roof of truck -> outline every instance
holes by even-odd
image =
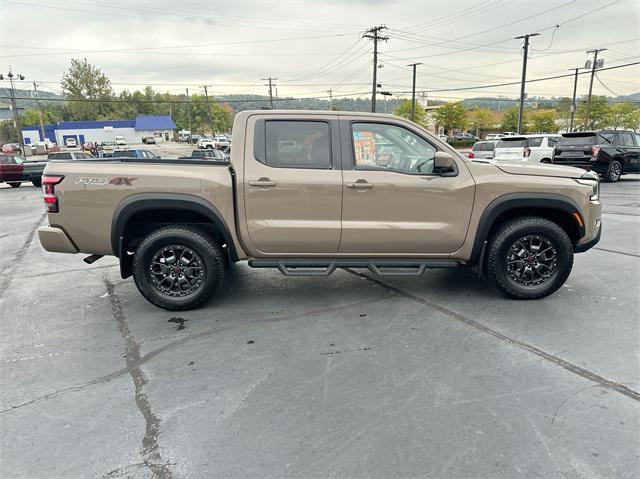
[[[378,113],[351,111],[304,110],[246,110],[238,113],[237,115],[249,116],[254,115],[307,115],[330,116],[357,116],[393,118],[398,119],[398,116],[387,113]]]

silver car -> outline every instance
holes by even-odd
[[[498,140],[490,140],[488,141],[478,141],[473,145],[472,149],[469,153],[468,157],[474,159],[472,158],[483,159],[494,159],[494,151]]]

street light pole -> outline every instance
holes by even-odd
[[[14,120],[14,124],[17,131],[18,138],[20,145],[22,154],[26,156],[26,151],[20,123],[20,122],[15,95],[15,89],[13,80],[15,75],[18,80],[24,80],[25,76],[18,74],[14,75],[10,68],[7,77],[10,82],[10,89],[11,103],[13,112]],[[3,74],[0,74],[0,80],[4,80],[5,78]]]

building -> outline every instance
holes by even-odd
[[[156,142],[173,141],[174,137],[175,124],[170,116],[155,116],[139,116],[134,120],[77,121],[67,121],[45,125],[45,136],[51,141],[61,146],[66,144],[67,139],[73,138],[79,144],[94,142],[115,141],[116,137],[123,137],[127,144],[140,143],[144,137],[154,137]],[[39,125],[23,127],[22,131],[25,144],[29,145],[44,140],[41,136]]]

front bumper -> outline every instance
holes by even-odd
[[[599,242],[601,238],[602,228],[602,220],[598,220],[598,224],[596,232],[590,239],[587,239],[580,243],[575,246],[574,251],[575,253],[579,253],[587,251],[593,247]]]
[[[44,249],[50,252],[70,253],[74,254],[79,252],[71,240],[63,230],[55,227],[48,226],[46,227],[42,227],[38,229],[38,234],[40,242]]]

